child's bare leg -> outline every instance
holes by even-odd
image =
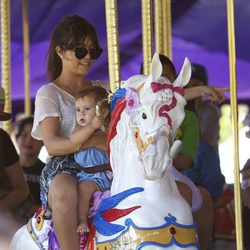
[[[89,232],[88,221],[87,223],[88,214],[90,203],[90,201],[94,192],[99,190],[98,186],[93,182],[87,181],[83,182],[81,182],[78,186],[78,223],[77,232],[81,233],[85,232]]]

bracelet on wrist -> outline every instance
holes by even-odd
[[[76,144],[75,147],[77,152],[81,150],[82,146],[82,144],[78,143],[80,144]]]

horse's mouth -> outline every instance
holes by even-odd
[[[164,137],[160,136],[157,141],[149,145],[147,149],[140,158],[141,158],[142,169],[143,173],[143,177],[148,180],[153,180],[160,179],[163,175],[167,167],[168,168],[172,163],[172,159],[169,154],[169,144],[167,139],[164,135]]]

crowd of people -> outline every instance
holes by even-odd
[[[62,250],[79,250],[79,234],[89,231],[87,217],[91,196],[96,190],[104,191],[110,188],[112,180],[112,173],[106,150],[106,132],[110,116],[110,110],[107,102],[108,98],[109,84],[105,82],[88,80],[86,78],[94,61],[98,59],[102,52],[95,29],[88,21],[77,15],[65,17],[56,27],[52,34],[48,52],[47,74],[50,82],[41,87],[36,94],[34,117],[26,117],[16,122],[13,131],[17,146],[16,150],[10,137],[4,130],[0,129],[0,175],[1,179],[0,200],[0,214],[1,218],[7,214],[15,224],[12,229],[12,234],[19,227],[43,204],[45,208],[44,219],[53,219],[54,230],[60,246]],[[185,98],[189,101],[185,111],[186,115],[178,133],[178,137],[183,143],[182,149],[173,162],[176,171],[180,171],[192,181],[186,183],[181,180],[176,179],[180,192],[193,209],[194,218],[198,225],[201,250],[207,249],[211,246],[213,226],[213,210],[216,203],[223,192],[225,180],[220,170],[218,150],[219,119],[220,115],[217,107],[212,102],[219,103],[225,99],[224,89],[208,86],[207,78],[205,69],[199,65],[193,65],[193,71],[189,85],[185,89]],[[250,167],[245,167],[242,172],[243,178],[242,184],[244,205],[250,209]],[[177,76],[173,63],[166,57],[159,55],[163,66],[163,75],[173,82]],[[46,165],[39,160],[38,156],[43,143],[47,149],[50,159]],[[11,115],[4,112],[3,106],[0,110],[0,121],[10,120]],[[7,229],[0,224],[0,235]],[[0,88],[0,98],[4,99],[4,90]]]

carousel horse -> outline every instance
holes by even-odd
[[[183,88],[189,81],[191,74],[190,62],[186,58],[179,76],[172,85],[166,77],[161,77],[162,69],[158,54],[156,52],[152,60],[150,76],[137,75],[129,78],[114,95],[111,104],[113,111],[108,136],[108,142],[110,161],[114,176],[110,192],[95,192],[93,204],[90,210],[90,233],[81,238],[81,249],[95,249],[99,250],[124,249],[138,250],[183,249],[193,250],[199,248],[197,236],[193,220],[191,208],[187,202],[180,194],[173,176],[172,165],[173,159],[180,149],[181,143],[174,140],[178,129],[184,117],[184,107],[186,103]],[[43,208],[32,217],[30,222],[19,230],[14,237],[12,243],[12,249],[16,250],[43,249],[60,249],[56,241],[51,221],[43,220]]]

